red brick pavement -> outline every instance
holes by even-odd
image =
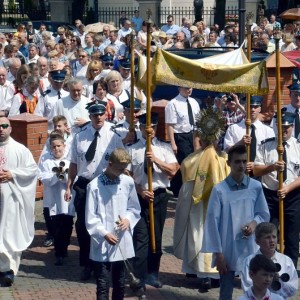
[[[9,288],[0,288],[0,300],[58,300],[86,300],[95,299],[95,285],[92,279],[86,282],[81,282],[79,279],[81,269],[78,265],[78,249],[77,240],[74,231],[71,240],[71,244],[69,248],[69,254],[65,261],[64,266],[54,266],[55,259],[53,247],[46,248],[42,246],[45,236],[45,227],[42,214],[42,201],[36,203],[36,236],[31,246],[23,254],[20,269],[14,285]],[[176,258],[172,255],[172,246],[174,218],[176,202],[171,199],[169,203],[167,220],[165,226],[163,242],[165,252],[162,258],[161,267],[160,278],[164,285],[160,290],[147,285],[147,293],[148,299],[155,300],[172,300],[187,299],[213,300],[218,299],[218,289],[213,289],[204,295],[198,292],[199,279],[187,279],[181,271],[181,261]],[[128,287],[125,299],[132,300],[137,298],[132,296]],[[234,297],[242,294],[241,289],[235,289],[234,293]],[[300,294],[292,299],[300,299]]]

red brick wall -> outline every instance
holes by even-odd
[[[35,116],[27,113],[24,113],[17,116],[9,118],[12,126],[12,131],[11,135],[15,140],[24,145],[30,150],[36,162],[38,162],[41,153],[47,138],[47,119],[42,117]],[[43,187],[38,180],[36,194],[36,199],[41,199],[43,196]]]
[[[269,93],[265,97],[262,108],[262,113],[268,115],[273,115],[274,112],[277,111],[276,85],[276,69],[274,68],[268,68]],[[293,83],[292,82],[293,68],[281,68],[280,73],[280,88],[281,102],[281,106],[284,106],[290,104],[289,89],[286,87]]]

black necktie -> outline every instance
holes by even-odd
[[[254,125],[252,123],[251,125],[251,136],[250,153],[250,162],[254,162],[256,155],[257,139],[256,140],[255,129],[256,129]]]
[[[287,142],[283,142],[282,144],[284,149],[283,154],[283,160],[285,163],[283,174],[283,182],[285,182],[287,178],[287,157],[286,148]]]
[[[296,109],[295,112],[296,116],[295,121],[295,138],[297,139],[300,132],[300,126],[299,113],[299,109]]]
[[[188,112],[189,122],[192,127],[194,124],[194,120],[192,108],[190,103],[188,99],[187,100],[187,106]]]
[[[93,160],[93,159],[95,155],[97,145],[97,141],[99,134],[99,133],[97,130],[94,135],[94,138],[87,151],[85,155],[85,157],[88,162]]]
[[[61,92],[59,90],[57,94],[58,95],[58,99],[61,99]]]

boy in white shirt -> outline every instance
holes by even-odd
[[[249,264],[251,259],[257,254],[262,254],[280,266],[280,270],[277,271],[276,276],[276,280],[278,283],[278,288],[273,290],[271,285],[271,291],[281,296],[285,299],[296,295],[298,288],[298,275],[292,260],[287,255],[280,253],[276,251],[277,243],[277,228],[273,223],[263,222],[258,224],[255,230],[255,240],[260,248],[256,253],[249,256],[245,258],[241,277],[242,287],[244,291],[250,288],[252,284],[252,280],[249,276]],[[282,274],[288,274],[289,281],[284,281],[280,278],[288,277]]]
[[[56,134],[50,141],[51,154],[49,154],[49,157],[39,164],[39,178],[44,186],[44,201],[48,204],[50,216],[53,227],[54,247],[57,260],[55,264],[59,266],[63,265],[63,261],[67,254],[67,250],[72,232],[73,224],[73,219],[75,212],[73,200],[67,202],[64,200],[64,196],[66,189],[66,185],[68,177],[68,169],[70,161],[65,158],[65,149],[64,138]]]
[[[252,287],[247,290],[244,295],[237,298],[237,300],[282,300],[284,299],[280,296],[271,292],[268,288],[271,284],[274,278],[276,271],[276,265],[272,260],[261,254],[257,254],[256,256],[251,259],[249,269],[249,275],[253,283]]]

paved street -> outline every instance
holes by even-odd
[[[10,288],[0,288],[0,300],[40,300],[49,299],[61,300],[65,299],[72,300],[86,300],[95,299],[95,285],[93,279],[84,283],[79,281],[79,275],[81,270],[78,265],[78,250],[77,241],[74,231],[71,241],[68,258],[65,261],[64,266],[54,266],[55,259],[53,247],[47,248],[42,246],[45,236],[45,227],[42,212],[42,201],[36,202],[36,236],[31,246],[23,254],[20,270],[17,277],[14,285]],[[218,299],[218,289],[212,289],[207,293],[201,295],[198,291],[198,287],[199,283],[198,279],[187,279],[181,271],[181,261],[175,258],[172,254],[172,245],[173,227],[176,202],[171,198],[169,202],[168,216],[165,227],[164,236],[164,254],[162,258],[161,271],[160,278],[164,285],[160,290],[147,285],[147,291],[148,299],[155,300],[199,299],[208,300]],[[138,299],[130,294],[129,288],[126,292],[126,299]],[[235,289],[234,294],[234,298],[243,292],[239,289]],[[292,299],[300,299],[300,292],[298,295]]]

